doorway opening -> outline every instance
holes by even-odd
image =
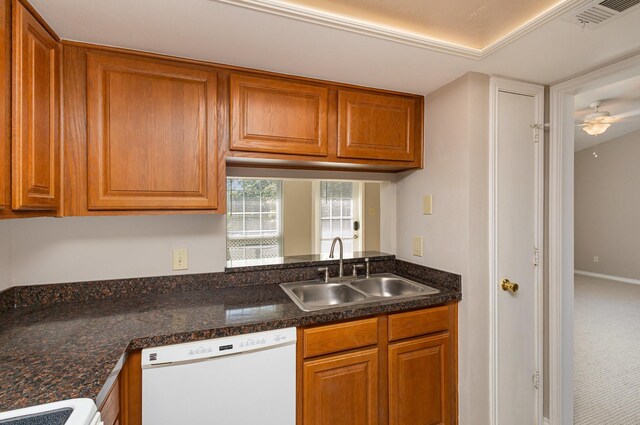
[[[640,72],[638,75],[576,94],[574,104],[576,125],[574,135],[574,226],[575,269],[574,304],[574,421],[575,425],[608,424],[624,425],[640,423],[640,294],[640,223],[638,219],[640,211]]]
[[[631,284],[635,272],[627,266],[632,261],[637,268],[640,249],[640,239],[631,237],[634,231],[640,231],[640,225],[635,218],[622,233],[614,227],[625,224],[624,212],[639,216],[632,200],[635,195],[623,198],[632,180],[637,191],[638,179],[633,180],[625,163],[634,155],[638,155],[630,167],[636,171],[640,153],[622,152],[626,139],[634,137],[633,123],[640,110],[629,97],[640,97],[639,87],[630,88],[640,75],[640,56],[635,56],[551,87],[551,112],[549,180],[549,424],[636,424],[640,419],[640,412],[636,407],[640,395],[639,380],[632,381],[628,379],[640,360],[633,360],[631,351],[638,354],[640,346],[639,314],[640,298],[636,302],[630,294],[640,291],[640,286]],[[626,177],[615,184],[612,179],[620,174]],[[616,234],[613,245],[607,245],[607,240]],[[634,399],[625,406],[624,399],[627,395]],[[631,242],[631,249],[623,245]]]

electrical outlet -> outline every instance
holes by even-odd
[[[419,236],[415,236],[417,237],[413,237],[413,255],[415,256],[422,257],[423,255],[423,238]]]
[[[597,263],[599,262],[599,258],[598,256],[594,256],[593,259],[594,262]]]
[[[425,195],[423,198],[423,215],[432,215],[432,195]]]
[[[187,248],[173,248],[173,270],[188,270],[188,253]]]

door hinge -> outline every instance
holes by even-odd
[[[539,249],[536,247],[534,247],[534,258],[533,263],[534,261],[534,266],[539,266],[540,258]]]
[[[533,384],[535,389],[539,389],[540,387],[540,375],[538,371],[536,371],[533,376]]]

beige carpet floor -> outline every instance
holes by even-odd
[[[640,425],[640,285],[628,284],[602,279],[575,275],[574,392],[574,424],[579,425]]]

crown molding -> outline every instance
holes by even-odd
[[[351,18],[297,5],[280,0],[211,0],[262,12],[364,35],[425,49],[454,55],[470,59],[479,60],[483,59],[532,31],[574,8],[587,4],[593,0],[563,0],[519,27],[510,33],[485,47],[480,49],[470,47],[404,31]]]

